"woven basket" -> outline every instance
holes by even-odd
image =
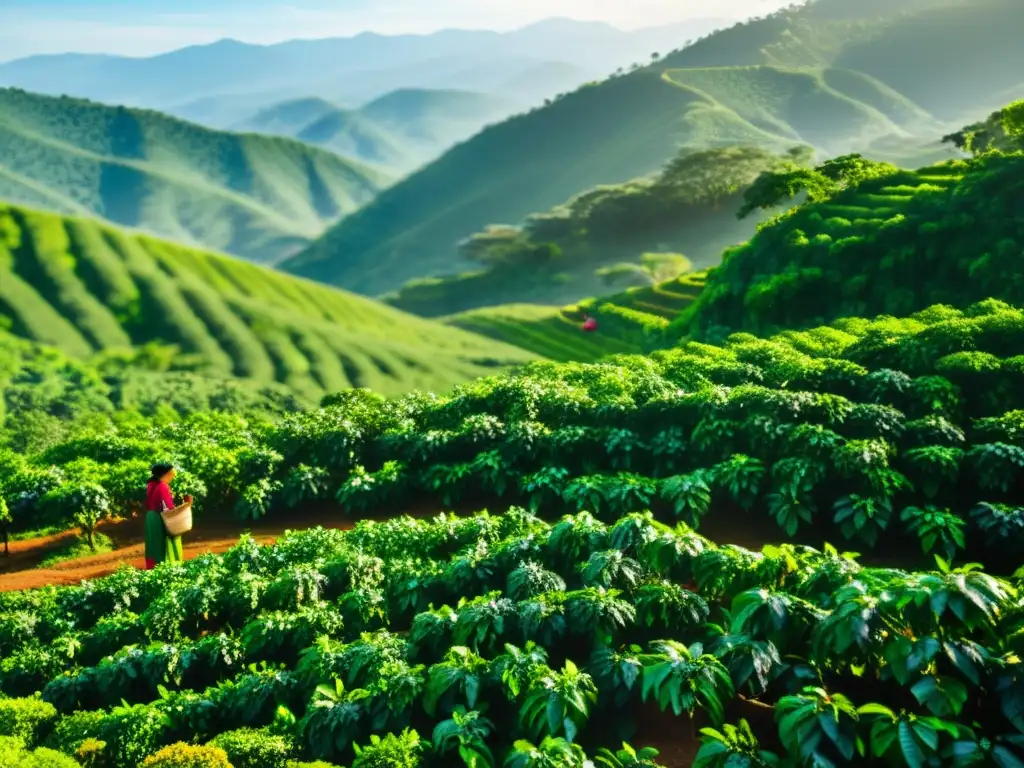
[[[186,503],[175,508],[161,512],[161,516],[168,533],[173,536],[179,536],[192,530],[193,523],[192,514],[192,503]]]

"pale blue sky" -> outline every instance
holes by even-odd
[[[292,0],[67,0],[0,0],[0,61],[38,53],[77,52],[104,52],[131,55],[145,55],[228,37],[256,43],[270,43],[287,39],[345,36],[368,30],[387,34],[429,32],[446,27],[511,29],[551,16],[603,20],[624,29],[678,22],[700,17],[741,18],[767,13],[789,4],[792,0]]]

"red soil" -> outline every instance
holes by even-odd
[[[66,561],[44,570],[37,565],[56,549],[69,542],[79,531],[73,530],[54,535],[10,543],[10,558],[0,557],[0,591],[10,591],[54,585],[68,585],[114,573],[123,562],[139,568],[144,567],[144,530],[141,517],[106,524],[101,531],[112,539],[116,547],[114,551]],[[247,530],[261,543],[271,543],[285,531],[320,526],[331,528],[351,528],[352,522],[336,517],[333,522],[324,518],[306,519],[289,516],[255,523],[230,520],[197,520],[195,529],[184,537],[184,553],[187,560],[205,553],[221,553],[231,548]]]
[[[124,562],[141,568],[144,564],[143,551],[144,534],[143,519],[139,517],[105,524],[100,530],[114,541],[115,551],[63,562],[47,569],[38,568],[39,564],[56,549],[69,543],[78,533],[77,529],[34,539],[10,542],[10,558],[0,557],[0,591],[9,591],[53,585],[67,585],[113,573]],[[256,523],[220,518],[197,518],[195,529],[185,536],[184,549],[186,560],[208,552],[217,553],[224,552],[236,543],[241,534],[248,531],[262,543],[271,543],[286,530],[296,530],[318,526],[343,529],[350,528],[353,523],[341,514],[325,514],[321,511],[316,513],[280,515]],[[700,531],[714,541],[731,543],[757,550],[767,541],[773,540],[768,527],[764,530],[752,530],[748,519],[741,526],[731,525],[728,521],[712,516]],[[405,513],[417,517],[433,516],[438,510],[432,507],[409,511]]]

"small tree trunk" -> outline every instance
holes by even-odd
[[[9,558],[9,538],[8,525],[4,523],[3,528],[4,552],[5,557]]]
[[[90,526],[86,528],[86,533],[87,541],[88,545],[91,550],[95,551],[94,536],[94,526]]]

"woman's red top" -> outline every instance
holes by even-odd
[[[146,509],[154,511],[161,511],[165,508],[161,505],[165,504],[167,509],[175,508],[170,488],[168,484],[164,482],[155,480],[148,483],[146,491]]]
[[[589,332],[596,330],[598,326],[597,321],[593,318],[587,318],[583,324],[582,329]]]

